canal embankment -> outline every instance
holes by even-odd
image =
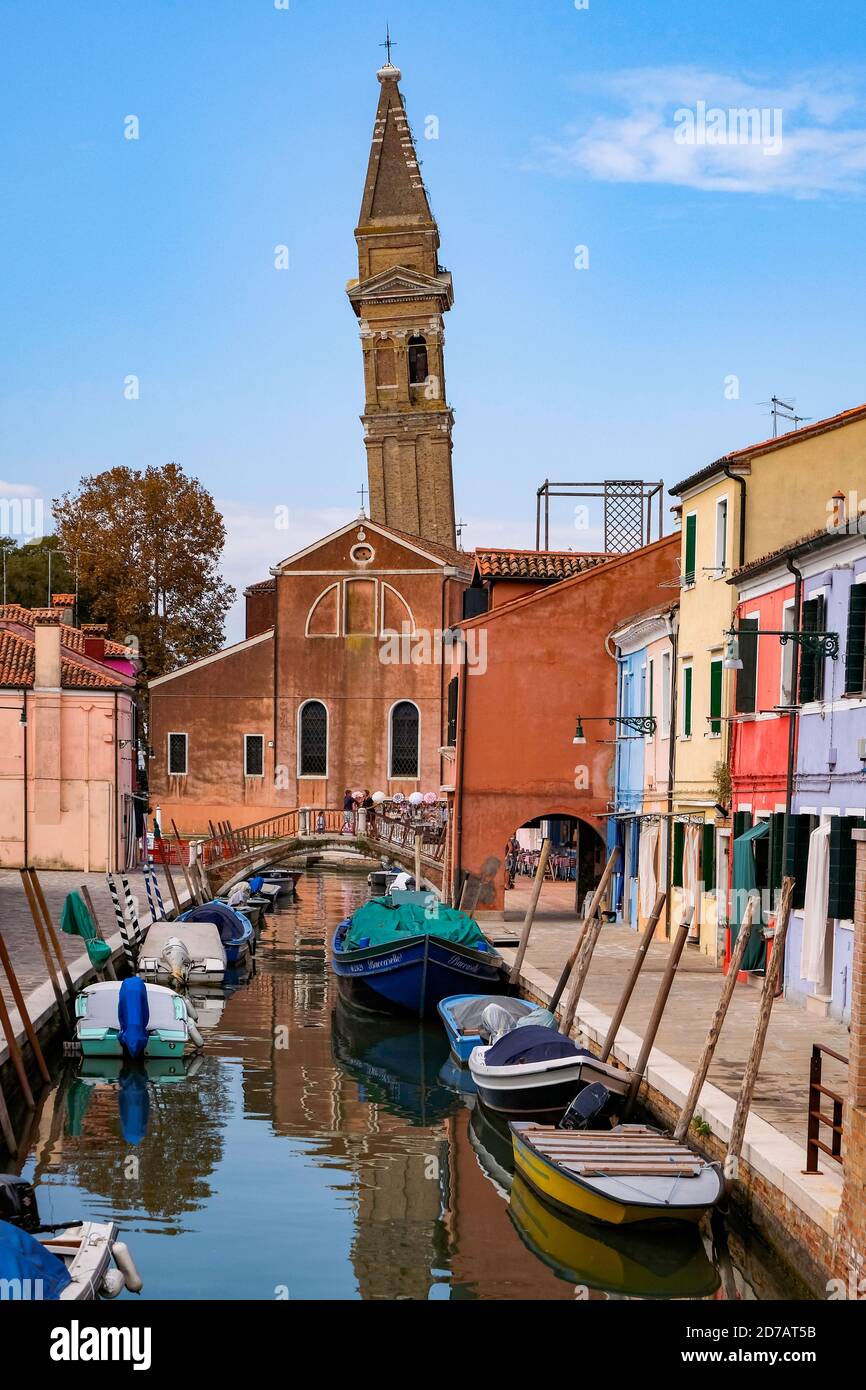
[[[821,1155],[820,1173],[805,1173],[811,1044],[821,1041],[844,1055],[848,1053],[848,1029],[830,1019],[818,1019],[779,998],[775,1003],[732,1198],[748,1221],[761,1232],[786,1263],[816,1296],[826,1296],[827,1281],[836,1273],[834,1249],[844,1182],[841,1166]],[[660,1125],[672,1126],[688,1093],[695,1065],[721,989],[722,975],[705,955],[689,950],[683,956],[649,1063],[642,1092],[643,1103]],[[723,1162],[731,1132],[736,1097],[751,1042],[759,999],[758,991],[743,984],[735,993],[709,1075],[701,1093],[689,1141],[710,1159]],[[595,951],[572,1031],[591,1050],[600,1052],[639,939],[628,927],[606,925]],[[534,924],[520,978],[521,992],[547,1006],[575,940],[580,922],[550,893]],[[635,1063],[670,947],[663,940],[652,945],[613,1049],[612,1059],[629,1068]],[[501,918],[511,930],[520,922],[524,905],[518,892]],[[844,1067],[832,1076],[832,1086],[844,1093]],[[501,947],[503,958],[513,959],[513,948]],[[485,916],[488,931],[494,920]]]

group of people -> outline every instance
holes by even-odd
[[[351,833],[355,830],[356,817],[358,810],[363,809],[370,812],[375,806],[370,789],[365,789],[362,795],[357,795],[347,788],[344,793],[343,814],[343,833]]]

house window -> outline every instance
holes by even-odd
[[[188,735],[184,733],[170,732],[168,736],[168,775],[186,775],[188,771]]]
[[[457,742],[458,697],[459,683],[458,677],[454,677],[449,682],[447,690],[447,722],[446,747],[455,747]]]
[[[244,776],[249,777],[264,777],[264,737],[260,735],[248,735],[244,735]]]
[[[738,625],[738,636],[739,654],[743,669],[737,671],[736,692],[736,712],[741,713],[754,713],[756,709],[757,689],[757,672],[758,618],[741,618]]]
[[[697,516],[693,512],[685,517],[685,548],[683,581],[684,585],[691,585],[695,583],[696,564],[696,536]]]
[[[845,694],[862,694],[866,688],[866,583],[853,584],[850,593],[847,633],[845,679]]]
[[[671,653],[663,650],[662,657],[661,673],[662,687],[662,734],[665,738],[670,736],[671,724]]]
[[[298,774],[302,777],[326,777],[328,760],[328,714],[325,705],[318,701],[312,700],[305,703],[301,708],[299,716],[299,739]]]
[[[390,766],[389,777],[394,778],[408,778],[417,779],[419,775],[419,712],[417,707],[409,701],[401,701],[392,708],[390,719]]]
[[[793,702],[793,662],[795,647],[794,642],[787,642],[781,649],[781,668],[780,705],[789,707]],[[789,632],[795,630],[794,604],[792,600],[784,605],[782,619],[782,631]]]
[[[719,575],[723,574],[727,566],[728,501],[728,497],[724,497],[717,502],[716,511],[716,530],[715,563],[716,573]]]
[[[710,735],[719,736],[721,732],[723,673],[723,661],[721,657],[712,657],[710,665]]]
[[[817,653],[804,646],[801,650],[800,661],[800,703],[804,704],[813,701],[820,701],[823,697],[825,657],[819,652]],[[802,627],[804,631],[823,631],[825,620],[825,600],[822,594],[804,602],[802,608]]]
[[[425,385],[428,375],[428,355],[426,341],[422,336],[414,336],[409,339],[408,348],[409,381],[411,385]]]
[[[683,669],[683,690],[682,733],[683,737],[690,737],[692,733],[692,705],[693,683],[693,669],[691,665],[685,665]]]

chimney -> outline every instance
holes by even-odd
[[[72,625],[73,615],[75,604],[75,594],[52,594],[51,598],[52,610],[57,612],[64,624],[70,626]]]
[[[34,616],[35,667],[34,680],[34,689],[58,690],[61,686],[61,637],[59,616],[51,611],[44,611]]]
[[[84,636],[84,655],[90,659],[101,662],[105,660],[105,647],[108,630],[108,624],[89,623],[81,625]]]
[[[833,508],[832,515],[832,527],[839,528],[846,525],[847,521],[846,508],[846,494],[841,489],[833,494],[832,501]]]

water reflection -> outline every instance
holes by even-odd
[[[193,1064],[149,1062],[139,1069],[96,1059],[63,1067],[36,1114],[25,1172],[37,1185],[44,1220],[116,1218],[136,1256],[149,1298],[272,1298],[286,1288],[291,1298],[571,1299],[584,1283],[594,1296],[712,1296],[719,1279],[702,1245],[673,1252],[628,1236],[576,1228],[542,1207],[532,1193],[513,1185],[508,1132],[477,1105],[464,1072],[449,1066],[448,1043],[438,1026],[357,1017],[337,1002],[327,971],[327,944],[333,925],[368,896],[362,874],[317,872],[302,879],[298,898],[268,918],[260,937],[254,975],[226,994],[194,1000],[207,1049]],[[749,1281],[738,1268],[725,1284],[736,1296],[749,1296]]]

